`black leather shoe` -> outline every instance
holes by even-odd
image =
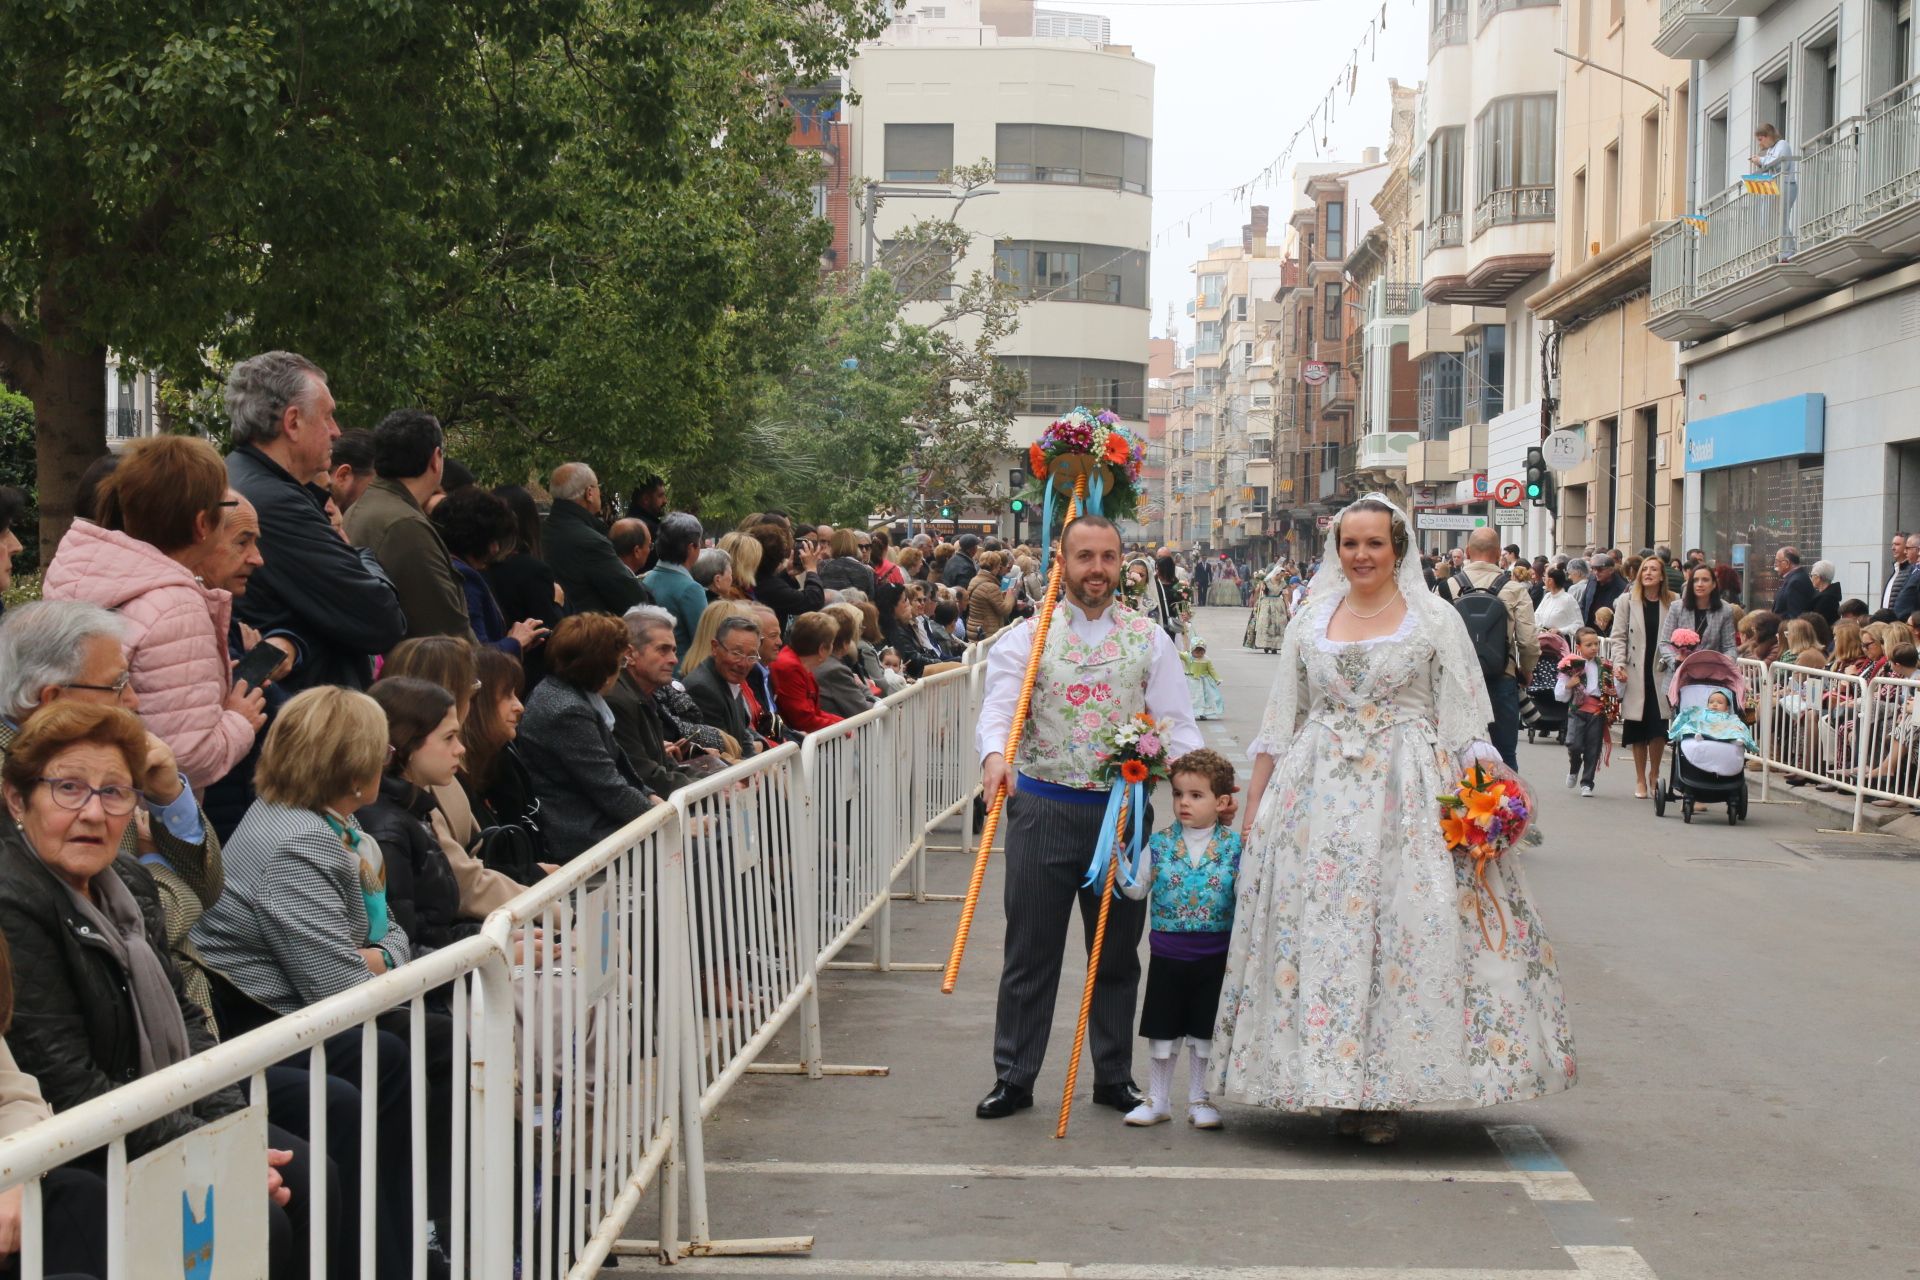
[[[1095,1104],[1123,1111],[1130,1111],[1149,1100],[1130,1079],[1122,1082],[1096,1085],[1093,1091],[1092,1099]]]
[[[987,1119],[1007,1118],[1020,1110],[1033,1107],[1032,1090],[1003,1081],[997,1081],[995,1086],[976,1107],[976,1118]]]

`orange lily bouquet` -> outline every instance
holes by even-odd
[[[1450,851],[1473,859],[1479,886],[1492,899],[1502,932],[1499,948],[1495,948],[1484,920],[1479,893],[1475,899],[1476,916],[1488,949],[1504,950],[1508,931],[1499,900],[1486,885],[1488,865],[1524,840],[1533,817],[1532,799],[1516,774],[1506,768],[1491,769],[1476,761],[1460,778],[1454,791],[1439,796],[1442,837]]]

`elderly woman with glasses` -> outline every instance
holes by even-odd
[[[547,646],[548,677],[529,694],[518,732],[519,750],[540,800],[547,851],[560,863],[576,857],[662,801],[649,793],[613,737],[614,714],[605,696],[617,684],[630,642],[623,620],[604,614],[579,614],[564,619]]]
[[[9,944],[16,983],[13,1021],[6,1038],[22,1071],[37,1078],[46,1103],[61,1112],[184,1060],[214,1044],[168,957],[158,890],[137,859],[118,851],[141,798],[133,783],[146,766],[147,734],[133,714],[118,707],[62,701],[35,713],[12,743],[0,772],[0,788],[13,824],[0,826],[0,929]],[[237,1084],[196,1100],[131,1133],[127,1155],[139,1156],[248,1104]],[[299,1151],[298,1190],[306,1190],[305,1144],[270,1126],[269,1185],[277,1261],[283,1269],[293,1229],[282,1212],[291,1194],[279,1171]],[[82,1163],[105,1165],[98,1152]]]

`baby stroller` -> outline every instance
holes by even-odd
[[[1713,693],[1726,694],[1733,715],[1739,716],[1745,705],[1746,685],[1734,658],[1714,651],[1697,651],[1681,661],[1670,683],[1670,699],[1676,723],[1669,736],[1673,746],[1668,780],[1656,785],[1654,800],[1656,815],[1662,817],[1669,802],[1679,802],[1684,823],[1691,823],[1697,804],[1725,803],[1728,825],[1735,825],[1747,816],[1748,790],[1745,768],[1745,747],[1738,742],[1688,732],[1680,722],[1681,713],[1688,708],[1704,708]]]
[[[1527,731],[1528,743],[1534,742],[1537,734],[1556,738],[1564,744],[1568,718],[1568,706],[1554,696],[1558,663],[1570,652],[1565,640],[1558,632],[1544,631],[1539,634],[1540,655],[1522,693],[1520,708],[1520,718]]]

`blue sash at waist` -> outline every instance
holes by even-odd
[[[1017,790],[1021,793],[1036,797],[1065,803],[1103,806],[1108,803],[1110,794],[1108,789],[1085,789],[1070,787],[1041,780],[1021,772],[1017,776]]]

